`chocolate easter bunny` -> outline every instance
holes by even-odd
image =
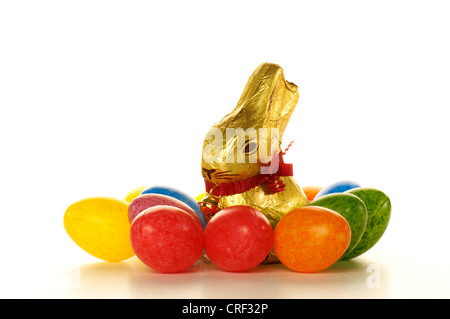
[[[199,204],[207,222],[218,210],[231,206],[240,205],[251,206],[259,210],[267,217],[273,228],[282,217],[289,212],[308,203],[305,195],[293,177],[292,164],[284,164],[281,148],[282,136],[298,101],[298,86],[285,80],[283,70],[279,65],[268,63],[262,63],[251,75],[239,100],[234,110],[228,114],[220,121],[212,126],[204,140],[201,169],[205,184],[207,196]]]

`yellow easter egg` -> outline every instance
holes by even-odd
[[[199,202],[205,197],[206,193],[204,190],[202,193],[199,194],[194,198]]]
[[[126,196],[125,199],[126,202],[131,203],[132,200],[139,196],[144,189],[148,187],[145,186],[141,186],[143,187],[138,187],[129,192]]]
[[[64,216],[64,226],[68,234],[75,243],[88,253],[100,259],[108,261],[120,261],[128,259],[135,255],[131,245],[130,234],[130,224],[128,218],[128,208],[129,204],[126,201],[107,197],[93,197],[84,199],[72,204],[67,209]]]

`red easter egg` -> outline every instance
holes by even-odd
[[[169,273],[180,272],[192,266],[199,258],[203,250],[203,230],[190,214],[181,209],[172,206],[158,205],[149,208],[145,210],[136,217],[131,225],[131,243],[136,256],[145,264],[152,269],[160,272]]]
[[[332,210],[327,208],[314,206],[307,206],[295,209],[284,216],[278,223],[274,232],[274,251],[276,255],[283,264],[294,271],[303,272],[316,272],[327,268],[339,260],[346,250],[350,242],[351,236],[351,231],[348,223],[343,216]]]
[[[223,270],[237,272],[249,270],[262,262],[267,256],[271,249],[273,241],[273,230],[266,216],[256,209],[248,206],[233,206],[221,210],[216,214],[212,218],[206,225],[204,234],[205,248],[205,252],[212,262]]]
[[[203,230],[204,227],[202,222],[196,212],[185,203],[173,197],[165,195],[153,193],[149,193],[147,194],[143,194],[137,197],[130,202],[128,210],[128,217],[131,224],[137,215],[146,209],[155,206],[162,205],[173,206],[182,209],[193,217]]]

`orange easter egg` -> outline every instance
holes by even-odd
[[[313,201],[315,197],[319,192],[321,189],[322,191],[322,187],[318,186],[303,186],[302,188],[309,202]]]
[[[274,251],[279,260],[287,267],[294,271],[303,272],[316,272],[327,268],[336,262],[344,253],[349,245],[351,237],[351,231],[348,222],[341,215],[334,211],[323,207],[311,206],[307,206],[295,209],[284,216],[277,225],[274,232]]]

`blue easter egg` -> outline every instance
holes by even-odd
[[[354,188],[361,187],[359,184],[352,181],[341,181],[330,185],[324,188],[317,194],[315,198],[317,198],[321,196],[333,193],[342,193],[346,191]]]
[[[206,223],[205,223],[203,215],[201,212],[197,202],[194,198],[181,191],[174,188],[169,187],[165,186],[153,186],[144,189],[140,194],[150,194],[148,193],[160,194],[173,197],[183,202],[193,209],[199,217],[205,227],[206,227]]]

